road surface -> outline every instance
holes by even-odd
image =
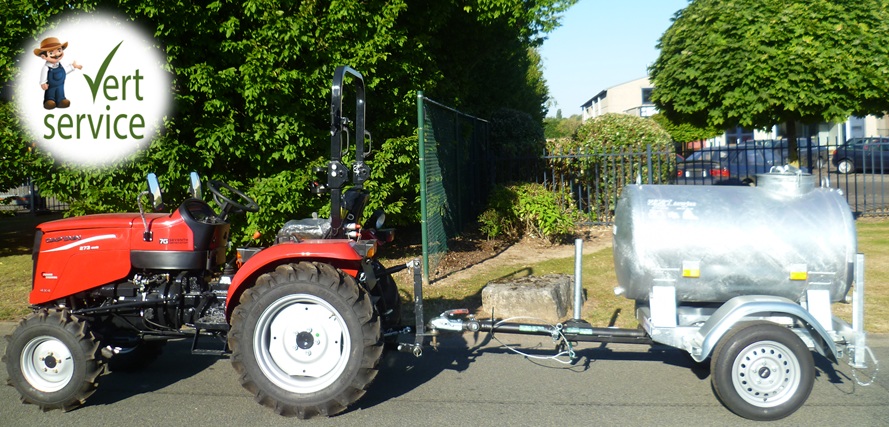
[[[428,349],[421,358],[393,352],[385,354],[379,375],[365,397],[345,413],[329,419],[303,421],[276,416],[270,409],[259,406],[240,385],[228,359],[191,355],[189,341],[169,342],[162,356],[139,373],[108,373],[101,378],[101,385],[85,406],[67,413],[56,411],[43,413],[35,406],[21,404],[13,387],[0,387],[0,426],[62,425],[67,426],[135,425],[191,426],[296,426],[434,426],[457,425],[475,426],[658,425],[755,425],[725,410],[711,391],[708,365],[697,365],[684,353],[670,348],[639,345],[585,344],[578,349],[579,360],[571,365],[526,359],[492,343],[466,335],[446,341],[438,351]],[[889,374],[882,374],[876,383],[865,388],[854,383],[847,365],[833,365],[816,355],[817,375],[812,395],[802,410],[772,425],[826,425],[889,426]],[[552,354],[548,339],[533,338],[498,334],[502,342],[520,344],[534,354]],[[889,361],[889,335],[870,336],[870,344],[880,360]],[[0,335],[7,335],[14,325],[1,323]],[[6,340],[0,340],[0,351],[5,354]],[[0,377],[7,376],[4,364]]]

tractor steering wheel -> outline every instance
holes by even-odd
[[[207,188],[213,195],[214,201],[219,205],[224,217],[233,210],[236,212],[257,212],[259,208],[258,204],[251,198],[241,191],[232,187],[228,184],[217,180],[209,180],[207,183]],[[233,200],[222,193],[219,189],[225,189],[238,197],[238,201]]]

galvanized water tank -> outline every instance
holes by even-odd
[[[832,302],[844,300],[853,279],[853,261],[857,250],[854,219],[847,203],[838,189],[815,188],[814,179],[810,174],[776,172],[757,176],[758,187],[654,185],[632,185],[624,188],[616,208],[614,232],[614,259],[620,291],[628,298],[641,301],[648,300],[652,285],[674,285],[679,302],[722,302],[739,295],[774,295],[800,302],[807,289],[828,289]]]

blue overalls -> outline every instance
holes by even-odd
[[[63,66],[60,63],[56,68],[48,68],[47,83],[49,87],[45,91],[44,101],[52,100],[59,106],[62,100],[66,99],[64,91],[64,85],[67,74]]]

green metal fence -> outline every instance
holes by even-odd
[[[424,97],[422,92],[418,92],[417,98],[421,199],[421,220],[423,255],[423,282],[428,285],[431,274],[448,251],[447,241],[463,230],[466,225],[474,222],[484,206],[493,181],[488,153],[488,122],[461,112]]]

